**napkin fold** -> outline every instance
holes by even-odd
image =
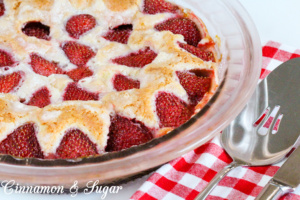
[[[149,178],[138,190],[131,198],[131,200],[193,200],[204,188],[211,179],[225,166],[233,161],[221,146],[219,135],[214,139],[198,148],[164,165],[155,172]],[[271,166],[255,167],[239,167],[231,172],[220,182],[207,199],[210,200],[250,200],[254,199],[282,165],[284,161]],[[300,50],[274,41],[269,41],[262,47],[263,55],[262,69],[260,79],[264,78],[273,70],[282,63],[288,60],[296,57],[300,57]],[[300,187],[295,192],[282,197],[281,200],[300,200]]]

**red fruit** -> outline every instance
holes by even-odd
[[[82,14],[71,17],[66,24],[66,30],[69,34],[71,38],[72,37],[76,39],[79,39],[80,36],[85,33],[92,29],[96,26],[96,19],[92,16],[88,14]]]
[[[2,154],[6,154],[18,157],[24,158],[28,158],[32,157],[37,158],[44,158],[44,157],[37,139],[35,131],[34,125],[35,124],[29,123],[22,126],[21,126],[8,135],[7,138],[3,140],[0,144],[0,153]]]
[[[78,86],[75,82],[71,83],[67,86],[65,93],[63,97],[64,101],[78,100],[85,101],[93,100],[97,100],[99,99],[99,95],[96,93],[94,93],[86,91],[79,87]]]
[[[84,67],[79,67],[68,72],[67,73],[68,76],[72,79],[77,82],[82,79],[88,77],[92,76],[93,74],[93,73],[88,67],[82,66]]]
[[[117,91],[121,91],[133,89],[135,88],[138,89],[140,88],[140,81],[131,79],[123,75],[119,74],[115,76],[113,81],[114,87]]]
[[[184,40],[190,45],[197,46],[201,39],[200,31],[199,30],[195,22],[194,23],[191,19],[182,17],[178,17],[176,18],[172,18],[159,24],[155,25],[155,29],[159,31],[170,31],[175,34],[180,34],[184,36]]]
[[[194,47],[194,46],[182,43],[179,43],[179,46],[187,51],[192,54],[198,57],[204,61],[210,61],[215,62],[215,59],[213,53],[209,51],[200,49],[201,48]]]
[[[30,55],[31,61],[30,63],[32,68],[35,73],[45,76],[47,76],[47,77],[53,74],[64,74],[63,70],[60,68],[56,62],[51,62],[38,55],[38,54],[33,53]]]
[[[14,72],[14,73],[6,75],[0,76],[0,93],[8,93],[10,92],[17,87],[20,83],[22,79],[22,72]]]
[[[180,83],[186,91],[189,96],[189,98],[193,105],[195,105],[199,102],[201,101],[204,96],[209,90],[211,86],[211,78],[206,76],[201,76],[201,74],[207,74],[210,72],[207,70],[196,70],[198,71],[192,70],[194,71],[189,71],[183,72],[177,71],[176,73],[180,81]]]
[[[3,2],[0,2],[0,17],[4,15],[5,11],[5,6]]]
[[[151,132],[143,123],[132,120],[129,119],[118,115],[115,116],[111,117],[111,123],[109,131],[109,138],[107,144],[106,149],[105,149],[107,152],[118,151],[129,148],[135,145],[139,145],[147,142],[154,138]]]
[[[86,65],[86,64],[90,59],[96,55],[96,54],[90,47],[77,43],[78,42],[68,41],[70,42],[66,42],[62,47],[63,50],[69,59],[71,63],[75,64],[73,65],[81,66]]]
[[[33,94],[33,95],[27,104],[27,105],[36,106],[42,108],[50,104],[51,102],[50,100],[51,96],[49,91],[47,87],[44,87],[42,88]]]
[[[164,92],[160,92],[157,97],[156,100],[156,108],[157,114],[160,120],[160,123],[161,127],[177,127],[181,125],[190,119],[194,112],[194,108],[188,105],[180,99],[173,94],[168,93]]]
[[[6,51],[0,50],[0,67],[11,66],[15,63],[12,56],[8,53]]]
[[[106,33],[103,37],[108,40],[110,41],[117,42],[125,44],[127,44],[129,38],[133,29],[133,28],[132,24],[128,24],[126,25],[122,25],[114,28]]]
[[[172,13],[176,13],[179,9],[179,7],[171,3],[167,2],[164,0],[145,0],[144,3],[144,7],[143,12],[146,14],[154,14],[168,12]]]
[[[24,27],[22,30],[22,32],[28,36],[33,37],[35,37],[39,39],[50,40],[50,27],[45,25],[40,22],[28,22]]]
[[[67,132],[65,136],[63,138],[59,146],[56,151],[56,155],[55,157],[59,159],[73,159],[82,157],[86,157],[96,155],[98,154],[96,146],[88,137],[88,136],[81,131],[77,129],[76,130],[72,130]]]
[[[142,49],[137,52],[132,53],[126,56],[117,58],[112,60],[114,63],[122,65],[125,65],[129,67],[137,67],[141,68],[151,63],[157,57],[157,53],[156,53],[148,47],[144,49]]]

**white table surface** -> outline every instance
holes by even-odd
[[[267,40],[272,40],[292,46],[300,48],[300,14],[299,10],[300,6],[300,0],[240,0],[244,7],[248,11],[257,27],[261,39],[263,45]],[[14,194],[8,195],[4,194],[2,187],[0,190],[0,200],[4,199],[7,200],[68,200],[72,199],[81,200],[101,200],[101,194],[97,194],[95,193],[87,195],[83,194],[79,194],[74,198],[69,195],[40,195],[26,194],[20,195]],[[127,184],[122,185],[123,189],[120,193],[106,196],[105,200],[126,200],[130,198],[132,194],[136,191],[147,178],[148,176],[139,179]]]

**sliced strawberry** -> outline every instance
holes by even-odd
[[[8,93],[10,92],[18,86],[22,80],[22,72],[14,72],[14,73],[6,75],[0,76],[0,93]]]
[[[141,68],[153,62],[153,60],[157,57],[157,53],[156,53],[148,47],[144,49],[142,49],[137,52],[132,53],[126,56],[117,58],[112,60],[114,63],[122,65],[125,65],[129,67],[137,67]]]
[[[179,43],[179,46],[187,51],[192,54],[196,56],[205,61],[210,61],[215,62],[215,59],[213,53],[209,51],[200,49],[200,48],[190,45],[182,43]]]
[[[5,6],[3,2],[1,0],[0,5],[0,17],[4,15],[6,8],[5,10]]]
[[[194,111],[193,107],[188,105],[180,99],[173,94],[168,93],[164,92],[160,92],[157,97],[156,100],[156,108],[157,114],[160,120],[160,123],[161,127],[177,127],[181,125],[190,119],[194,112]]]
[[[88,77],[92,76],[93,74],[93,73],[88,67],[82,66],[84,67],[79,67],[68,72],[67,73],[68,76],[72,79],[77,82],[82,79]]]
[[[96,144],[91,141],[88,136],[81,131],[77,129],[76,130],[72,130],[67,132],[65,136],[63,138],[59,146],[56,151],[56,158],[61,159],[72,159],[91,156],[96,155],[98,154],[96,146]]]
[[[184,36],[184,40],[190,45],[197,46],[201,39],[201,35],[199,30],[195,22],[194,23],[191,19],[182,17],[175,17],[177,18],[172,18],[159,24],[155,25],[155,29],[159,31],[170,31],[175,34],[180,34]]]
[[[204,96],[209,90],[211,86],[211,82],[212,82],[211,78],[206,76],[201,76],[201,74],[209,74],[208,70],[191,70],[193,71],[187,71],[183,72],[177,71],[176,73],[180,81],[180,83],[186,91],[189,96],[190,100],[194,106],[195,105],[201,101]],[[198,75],[197,72],[198,71]]]
[[[146,14],[154,14],[167,12],[172,13],[176,13],[179,9],[179,7],[169,2],[167,2],[164,0],[145,0],[144,3],[144,7],[143,12]]]
[[[112,117],[111,118],[111,123],[109,131],[107,146],[105,150],[108,152],[117,151],[118,151],[129,148],[135,145],[139,145],[147,142],[154,138],[150,130],[142,123],[135,120],[131,120],[127,118],[117,115]]]
[[[114,28],[106,33],[103,37],[108,40],[110,41],[117,42],[125,44],[127,44],[129,38],[133,29],[133,28],[132,24],[128,24],[126,25],[122,25]]]
[[[86,65],[86,64],[90,59],[96,55],[96,53],[89,47],[79,43],[72,41],[68,41],[70,42],[66,42],[62,47],[63,50],[69,59],[71,63],[75,64],[73,65],[81,66]]]
[[[37,158],[44,158],[44,157],[37,139],[35,131],[34,125],[35,124],[29,123],[22,126],[21,126],[8,135],[7,138],[3,140],[0,144],[0,153],[2,154],[6,154],[18,157],[24,158],[28,158],[32,157]]]
[[[47,87],[44,87],[40,89],[36,92],[35,92],[27,104],[27,105],[36,106],[42,108],[50,104],[51,102],[50,100],[51,96],[49,91]]]
[[[135,88],[138,89],[140,88],[140,81],[132,79],[129,78],[121,74],[119,74],[115,76],[113,81],[114,87],[117,91],[121,91],[133,89]]]
[[[53,74],[64,74],[63,70],[60,68],[56,62],[51,62],[38,55],[38,54],[33,53],[30,55],[31,61],[30,63],[32,68],[35,73],[45,76],[47,76],[47,77]]]
[[[33,37],[35,37],[39,39],[50,40],[50,27],[45,25],[40,22],[36,22],[32,21],[34,22],[28,22],[24,27],[22,30],[22,32],[28,36]]]
[[[88,14],[82,14],[71,17],[66,24],[66,30],[72,38],[79,39],[80,36],[85,33],[92,29],[96,26],[96,19],[92,16]]]
[[[86,91],[79,87],[78,86],[77,84],[73,82],[68,85],[65,91],[65,93],[63,97],[64,101],[78,100],[85,101],[93,100],[97,100],[99,99],[99,95],[96,93],[94,93]]]
[[[0,67],[11,66],[15,63],[12,56],[10,54],[3,50],[0,50]]]

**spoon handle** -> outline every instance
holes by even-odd
[[[234,161],[228,165],[221,170],[209,183],[204,189],[195,199],[196,200],[204,200],[217,185],[230,171],[240,166],[242,166],[242,164],[239,164]]]

